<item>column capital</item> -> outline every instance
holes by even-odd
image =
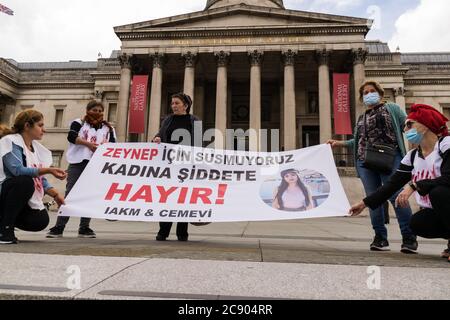
[[[94,95],[96,100],[101,100],[99,101],[103,100],[104,95],[104,91],[98,90],[96,90]]]
[[[182,57],[184,58],[185,63],[185,67],[195,67],[195,65],[197,61],[197,54],[190,51],[186,51],[188,52],[182,53]]]
[[[215,52],[214,55],[216,58],[216,62],[217,60],[218,67],[225,67],[228,65],[230,58],[230,52],[221,51],[219,52]]]
[[[322,49],[324,50],[317,50],[315,54],[315,56],[316,60],[319,65],[328,65],[329,63],[332,51],[330,50]]]
[[[368,52],[368,51],[362,48],[357,48],[359,49],[353,49],[352,52],[352,57],[353,63],[354,65],[359,64],[365,64],[367,58]]]
[[[165,63],[166,59],[166,55],[164,53],[158,52],[154,52],[156,53],[150,54],[150,58],[152,59],[153,64],[153,68],[158,68],[162,69]]]
[[[394,93],[395,97],[402,96],[406,95],[405,94],[405,89],[402,87],[395,87],[397,88],[393,88]]]
[[[263,60],[264,56],[264,52],[259,50],[254,50],[249,52],[248,53],[249,58],[251,66],[260,66]]]
[[[128,54],[124,53],[118,57],[119,61],[120,64],[122,69],[126,68],[131,70],[132,69],[133,61],[133,55]]]
[[[297,54],[297,51],[296,51],[289,49],[290,50],[282,51],[282,59],[285,67],[286,66],[293,66],[295,63],[295,58]]]

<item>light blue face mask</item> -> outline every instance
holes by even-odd
[[[423,134],[418,132],[416,128],[412,129],[407,132],[406,133],[406,137],[409,142],[413,144],[419,145],[422,141],[424,137],[424,135]]]
[[[378,92],[373,92],[365,95],[363,98],[365,106],[369,107],[370,106],[375,106],[379,104],[381,100],[380,96]]]

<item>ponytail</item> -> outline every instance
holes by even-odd
[[[14,128],[10,128],[4,125],[0,125],[0,139],[8,135],[15,134],[17,133],[15,129]]]

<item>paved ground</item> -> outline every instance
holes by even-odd
[[[420,255],[404,255],[399,252],[401,240],[395,219],[389,227],[392,252],[374,253],[367,250],[373,236],[368,218],[339,218],[327,219],[256,223],[236,223],[214,224],[204,227],[190,227],[190,241],[186,243],[177,242],[173,234],[170,242],[158,242],[154,240],[158,228],[157,224],[118,222],[94,221],[92,225],[99,239],[76,239],[77,219],[72,219],[64,238],[56,240],[45,239],[45,233],[33,234],[17,232],[21,244],[12,246],[0,246],[0,263],[3,271],[0,275],[0,299],[21,298],[33,298],[122,299],[347,299],[450,299],[450,264],[438,257],[445,244],[443,240],[420,240]],[[380,289],[369,289],[367,281],[373,285],[377,284],[369,266],[380,266]],[[70,290],[67,283],[77,284],[77,272],[80,271],[81,287]]]

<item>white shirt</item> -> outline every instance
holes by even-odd
[[[42,176],[33,178],[35,190],[31,198],[28,203],[30,207],[35,210],[41,210],[39,211],[46,209],[43,203],[44,193],[44,189],[43,185]],[[26,158],[28,167],[37,168],[42,168],[43,166],[36,153],[31,151],[27,148],[25,148]]]
[[[288,188],[283,194],[282,197],[283,203],[283,207],[287,209],[297,209],[301,208],[306,207],[306,199],[304,194],[301,190],[302,189],[298,188],[298,187],[292,190]]]
[[[73,122],[78,122],[82,127],[79,132],[78,137],[79,137],[89,142],[99,145],[101,145],[109,142],[110,134],[110,128],[104,124],[101,129],[97,130],[90,125],[86,122],[83,123],[81,119],[78,119]],[[83,145],[78,145],[70,143],[68,149],[66,157],[69,164],[77,164],[82,162],[86,160],[90,160],[94,153],[87,147]],[[113,133],[115,137],[115,134],[113,129]]]
[[[417,154],[414,161],[414,164],[411,163],[412,154],[414,150],[410,151],[405,157],[402,161],[402,164],[414,167],[412,172],[413,182],[418,182],[418,181],[434,179],[438,178],[442,176],[441,172],[441,168],[443,160],[439,153],[439,140],[435,146],[434,150],[424,159]],[[416,200],[419,206],[423,208],[432,208],[432,204],[428,195],[423,197],[416,191],[415,196]],[[450,149],[450,137],[445,137],[440,144],[440,148],[442,153],[444,153]]]

